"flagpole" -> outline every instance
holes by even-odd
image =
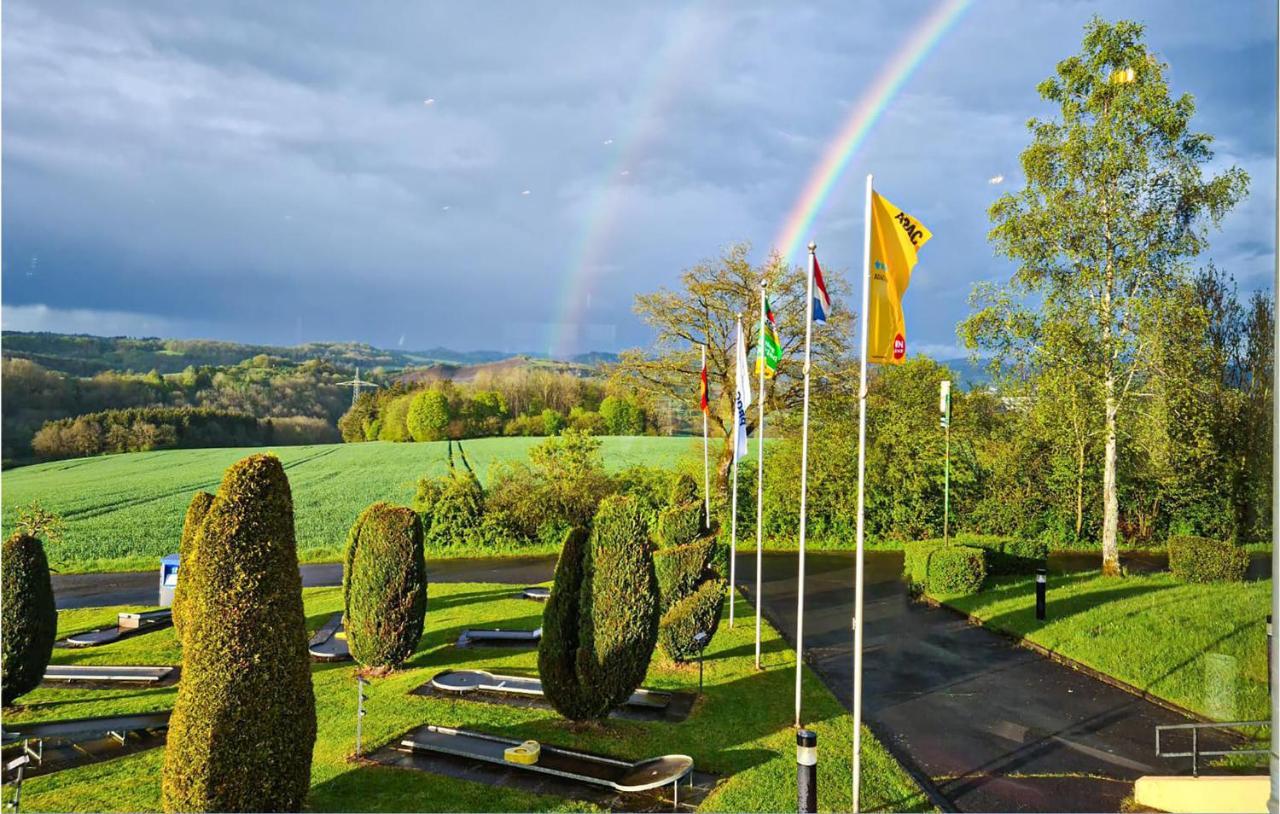
[[[760,314],[757,353],[759,400],[758,425],[757,435],[758,443],[757,508],[756,533],[757,537],[756,566],[756,608],[755,631],[755,666],[758,671],[761,667],[762,550],[763,529],[762,524],[762,502],[765,418],[764,413],[765,393],[764,372],[767,362],[764,357],[766,281],[762,278],[760,294]]]
[[[806,504],[807,480],[807,453],[809,421],[810,372],[813,300],[814,269],[816,257],[816,243],[810,241],[809,246],[804,366],[803,374],[802,450],[800,496],[798,584],[796,646],[795,705],[795,727],[801,727],[801,696],[803,661],[803,634],[805,586],[805,563],[807,520]]]
[[[738,440],[738,403],[737,382],[741,379],[739,369],[740,365],[735,346],[735,389],[733,409],[734,421],[734,429],[732,441],[733,454],[731,459],[733,468],[731,522],[731,547],[730,564],[731,576],[729,589],[730,595],[730,607],[731,619],[733,614],[734,579],[736,556],[736,535],[737,531],[739,451]],[[741,315],[737,321],[737,333],[736,340],[739,345],[742,341],[742,332]]]
[[[707,406],[703,411],[703,494],[707,496],[707,526],[709,530],[712,523],[712,466],[707,441],[707,414],[710,410],[710,403],[712,403],[712,394],[710,394],[710,386],[704,378],[703,383],[704,390],[703,394],[707,401]],[[707,375],[707,346],[703,345],[703,376]]]
[[[864,522],[867,361],[870,269],[871,264],[872,204],[873,176],[869,173],[866,180],[866,190],[864,224],[864,264],[860,334],[859,420],[856,535],[854,615],[853,622],[854,644],[852,770],[852,811],[856,814],[860,811],[859,789],[860,785],[860,746],[862,715],[863,592],[864,570]]]

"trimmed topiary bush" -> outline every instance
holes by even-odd
[[[705,581],[692,593],[670,607],[660,619],[659,640],[664,651],[673,661],[683,662],[696,658],[699,651],[695,637],[698,632],[706,632],[708,644],[718,628],[726,592],[726,581],[716,578]]]
[[[230,466],[196,534],[192,559],[180,567],[188,570],[182,676],[170,724],[163,768],[162,803],[165,812],[256,811],[296,811],[302,808],[309,787],[312,752],[316,736],[316,717],[297,557],[291,492],[284,469],[277,457],[258,453]]]
[[[1181,581],[1190,583],[1233,582],[1243,581],[1249,565],[1249,555],[1247,550],[1233,543],[1200,537],[1182,536],[1171,538],[1168,543],[1169,567],[1174,577]]]
[[[422,526],[418,515],[411,509],[378,502],[365,509],[350,530],[345,554],[343,584],[346,635],[352,657],[362,665],[373,667],[398,667],[414,653],[422,634],[427,603],[427,581]]]
[[[960,534],[953,540],[956,544],[984,549],[987,553],[986,559],[989,575],[1028,575],[1044,565],[1049,553],[1047,543],[1041,540],[1037,540],[989,535]]]
[[[903,544],[904,560],[904,568],[903,575],[912,590],[919,591],[925,590],[927,579],[929,556],[934,551],[945,544],[939,539],[908,542]]]
[[[702,503],[702,495],[697,481],[690,475],[686,473],[679,473],[672,482],[668,497],[668,503],[673,506],[682,505],[688,503]]]
[[[188,581],[185,575],[190,571],[184,566],[194,558],[194,541],[201,522],[214,499],[214,495],[200,490],[193,496],[186,513],[179,546],[179,565],[177,583],[174,589],[171,611],[176,638],[182,643],[186,621],[185,614],[185,593]]]
[[[709,574],[717,544],[715,537],[709,537],[693,543],[661,550],[655,553],[654,558],[662,610],[663,614],[673,605],[696,591],[701,581],[715,574]]]
[[[687,544],[699,538],[704,532],[703,504],[699,502],[686,502],[667,507],[658,513],[655,531],[655,537],[660,548],[668,548]]]
[[[599,719],[626,700],[643,681],[658,637],[659,603],[657,582],[643,513],[635,501],[624,496],[612,496],[602,501],[589,536],[580,528],[568,532],[556,568],[553,586],[545,609],[538,658],[545,697],[563,716],[575,720]]]
[[[47,558],[40,540],[30,535],[19,533],[7,538],[0,553],[0,606],[0,624],[4,633],[0,640],[0,702],[6,707],[40,684],[49,662],[56,635],[57,614]]]
[[[926,581],[926,591],[937,594],[971,594],[980,590],[987,576],[986,553],[983,549],[966,546],[953,545],[939,547],[928,554],[928,561]]]

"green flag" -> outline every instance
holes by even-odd
[[[777,332],[776,317],[766,296],[765,303],[765,318],[763,322],[763,335],[758,343],[755,371],[758,376],[762,362],[764,365],[764,376],[773,377],[782,358],[782,349]]]

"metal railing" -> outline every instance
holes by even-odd
[[[1238,748],[1222,750],[1208,750],[1200,748],[1198,732],[1203,729],[1236,729],[1246,727],[1269,729],[1271,724],[1270,720],[1254,720],[1250,721],[1219,722],[1207,723],[1200,722],[1169,725],[1159,725],[1155,727],[1156,756],[1168,758],[1188,757],[1192,758],[1192,768],[1193,776],[1198,776],[1199,757],[1204,756],[1209,757],[1256,754],[1266,755],[1271,753],[1268,748]],[[1191,734],[1191,752],[1166,752],[1162,750],[1161,734],[1167,731],[1189,730]]]

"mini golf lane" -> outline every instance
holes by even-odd
[[[481,670],[446,670],[435,675],[429,683],[413,690],[413,694],[459,696],[518,706],[536,706],[550,708],[545,699],[540,679],[535,677],[496,674]],[[652,690],[640,688],[631,695],[622,707],[611,712],[609,716],[636,720],[680,722],[688,718],[698,698],[693,693]]]
[[[865,612],[864,719],[875,734],[913,774],[930,785],[936,801],[961,811],[1118,811],[1138,776],[1189,774],[1189,761],[1154,757],[1154,726],[1188,721],[1179,714],[1052,661],[944,610],[911,601],[900,578],[901,553],[867,552]],[[809,553],[807,569],[805,659],[847,708],[851,707],[853,566],[852,554]],[[764,556],[764,614],[794,646],[797,591],[796,554],[771,554]],[[739,588],[751,597],[754,586],[754,553],[740,556],[737,569]],[[830,759],[849,759],[828,753]]]
[[[58,609],[122,605],[151,605],[157,602],[158,571],[81,574],[53,574],[52,581]],[[428,559],[428,581],[441,583],[482,582],[526,586],[551,580],[556,558],[552,555],[527,557]],[[331,587],[341,585],[342,566],[339,562],[300,565],[303,587]]]
[[[536,763],[527,766],[506,760],[505,749],[522,744],[519,740],[473,731],[426,725],[409,732],[394,746],[386,746],[370,755],[373,760],[392,766],[421,770],[457,778],[596,803],[612,810],[649,811],[691,810],[714,789],[717,777],[694,772],[692,759],[684,755],[669,755],[633,762],[542,743]]]

